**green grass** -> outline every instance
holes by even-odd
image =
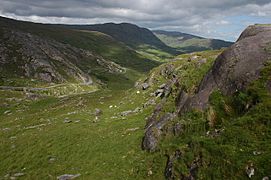
[[[248,179],[245,170],[246,166],[252,163],[255,169],[255,175],[252,179],[261,179],[270,172],[271,142],[270,134],[271,130],[271,97],[266,87],[271,75],[271,68],[270,63],[266,63],[259,79],[251,84],[246,91],[238,92],[231,97],[223,96],[220,91],[215,91],[210,98],[210,108],[205,112],[191,111],[167,124],[162,140],[159,145],[159,150],[151,154],[141,150],[141,145],[146,119],[153,111],[154,105],[143,108],[142,112],[135,113],[122,117],[120,112],[137,109],[153,97],[158,104],[162,99],[150,96],[158,87],[173,77],[171,75],[161,73],[169,67],[173,67],[173,73],[179,78],[179,87],[174,87],[164,106],[162,113],[175,111],[175,99],[179,92],[180,87],[190,94],[194,94],[200,82],[213,63],[215,58],[221,51],[208,51],[177,56],[175,61],[164,64],[152,70],[147,77],[136,71],[128,69],[127,73],[123,76],[111,76],[105,73],[100,74],[99,78],[107,82],[107,88],[93,92],[84,91],[84,87],[68,83],[54,88],[55,96],[42,97],[38,100],[30,100],[23,92],[7,91],[0,91],[0,179],[8,174],[12,175],[18,172],[26,173],[20,179],[54,179],[61,174],[82,174],[78,179],[164,179],[164,172],[167,159],[166,155],[171,155],[177,150],[182,151],[182,157],[174,162],[173,174],[177,177],[180,173],[188,176],[190,164],[200,156],[202,162],[197,173],[197,179]],[[150,82],[151,86],[145,91],[133,88],[136,78],[140,78],[139,82]],[[183,132],[176,137],[170,132],[170,128],[177,123],[182,124]],[[102,115],[96,121],[94,113],[96,107],[103,111]],[[216,136],[212,136],[217,129],[222,131]],[[72,123],[64,123],[64,119],[70,119]],[[70,93],[76,89],[80,92]],[[204,59],[204,63],[198,63]],[[63,93],[68,96],[62,97]],[[193,60],[194,55],[198,57]],[[53,157],[55,161],[50,161]]]
[[[227,42],[219,40],[213,39],[201,38],[196,36],[188,35],[168,35],[161,33],[155,33],[156,36],[163,42],[168,46],[174,48],[181,53],[200,52],[198,51],[212,50],[221,49],[221,48],[230,46],[232,44],[229,42]]]
[[[163,174],[159,174],[164,170],[162,166],[155,166],[152,164],[164,164],[167,158],[155,154],[151,155],[141,150],[141,144],[145,123],[145,118],[151,111],[151,107],[147,108],[141,113],[129,115],[129,117],[121,117],[119,113],[126,110],[131,110],[141,106],[147,99],[148,94],[138,94],[134,91],[114,91],[104,90],[97,92],[79,95],[74,95],[61,98],[53,97],[44,98],[36,101],[27,100],[22,92],[10,92],[0,91],[1,97],[0,119],[1,129],[0,133],[1,153],[0,177],[3,178],[7,173],[13,174],[17,172],[22,172],[26,174],[21,179],[54,179],[58,176],[67,173],[81,173],[80,179],[163,179]],[[98,122],[94,123],[95,119],[94,113],[96,108],[102,109],[103,113],[99,118]],[[64,123],[64,118],[68,118],[73,121],[72,123]],[[147,176],[150,169],[154,175]],[[132,128],[140,128],[135,131],[128,131]],[[50,162],[51,157],[55,158],[55,162]],[[30,128],[36,125],[43,125],[36,128]],[[12,113],[4,114],[8,109]],[[111,104],[114,108],[108,108]],[[80,119],[80,122],[74,122]]]
[[[232,96],[224,96],[219,91],[215,91],[210,98],[210,107],[205,113],[197,112],[190,112],[181,116],[178,120],[168,125],[170,126],[175,123],[181,123],[183,128],[183,133],[178,136],[166,135],[160,145],[160,153],[173,154],[176,149],[182,152],[182,158],[174,162],[175,165],[173,171],[175,177],[180,174],[188,175],[188,167],[196,158],[201,157],[201,163],[197,175],[197,179],[247,179],[246,166],[252,164],[256,174],[251,179],[261,179],[266,176],[268,176],[271,169],[269,165],[271,163],[270,159],[271,155],[271,139],[270,135],[271,129],[271,98],[266,86],[268,81],[270,81],[271,74],[270,63],[267,63],[261,73],[261,77],[250,85],[246,91],[237,92]],[[216,136],[212,136],[217,130],[221,130]],[[212,108],[212,116],[207,116]]]
[[[136,48],[137,52],[143,56],[144,57],[148,59],[150,59],[160,62],[167,62],[174,57],[173,56],[173,55],[159,49],[146,45],[141,45]]]

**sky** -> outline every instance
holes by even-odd
[[[0,16],[29,21],[45,23],[82,24],[92,24],[112,22],[119,23],[124,22],[133,23],[143,27],[155,30],[166,30],[183,32],[198,35],[209,38],[214,38],[235,41],[243,30],[249,25],[254,24],[271,23],[271,0],[0,0]]]

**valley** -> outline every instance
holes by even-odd
[[[269,25],[259,25],[249,26],[235,43],[207,39],[187,34],[177,33],[177,37],[166,31],[152,31],[127,23],[115,24],[111,23],[94,25],[57,25],[33,23],[4,18],[0,18],[0,165],[0,179],[134,179],[247,179],[251,177],[258,180],[270,176],[271,138],[271,97],[271,70],[270,61],[271,29]]]

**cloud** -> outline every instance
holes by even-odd
[[[232,37],[225,37],[216,27],[233,27],[234,23],[234,19],[228,20],[227,17],[234,17],[251,16],[256,17],[271,18],[271,4],[270,0],[202,0],[142,0],[59,0],[37,0],[33,1],[27,0],[0,0],[0,15],[13,18],[38,22],[51,23],[87,24],[95,23],[116,22],[126,22],[135,23],[142,26],[154,29],[161,29],[182,31],[197,34],[204,36],[231,39],[235,39]],[[239,34],[236,29],[235,32],[230,32],[227,34]],[[237,21],[235,25],[238,26]]]

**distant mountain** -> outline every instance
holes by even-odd
[[[133,24],[127,23],[122,23],[118,24],[112,23],[104,23],[106,24],[85,25],[75,25],[69,26],[76,29],[87,30],[98,31],[107,34],[120,41],[132,47],[134,47],[145,44],[148,45],[160,48],[165,49],[169,48],[147,28],[143,28]]]
[[[174,48],[169,46],[168,46],[157,37],[149,29],[140,27],[136,25],[128,23],[122,23],[118,24],[112,23],[104,23],[106,24],[84,25],[65,25],[66,29],[67,28],[90,31],[96,31],[101,32],[108,35],[130,47],[135,50],[142,55],[147,58],[152,59],[159,61],[166,61],[171,58],[175,55],[181,53]]]
[[[222,48],[231,46],[234,43],[226,41],[217,39],[208,39],[201,37],[189,34],[173,31],[172,31],[155,30],[154,33],[158,38],[168,46],[178,49],[181,52],[192,52],[196,51],[221,49]]]

